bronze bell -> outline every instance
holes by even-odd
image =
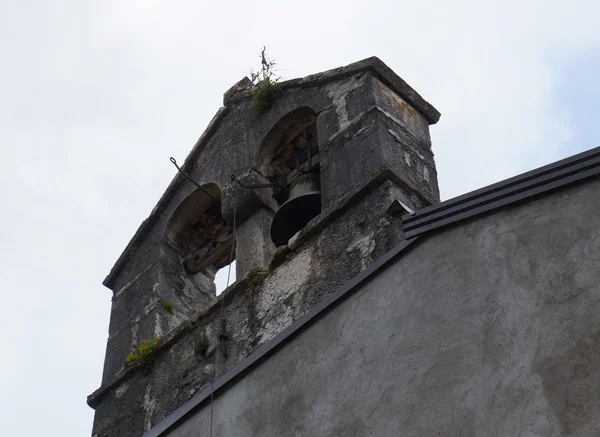
[[[319,174],[314,172],[300,174],[290,185],[288,200],[278,209],[273,219],[271,230],[271,236],[272,240],[277,247],[287,244],[289,239],[293,236],[321,212],[321,196],[319,178]]]

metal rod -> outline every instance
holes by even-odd
[[[285,187],[281,185],[276,183],[254,184],[245,184],[240,181],[239,180],[235,175],[231,175],[232,181],[238,182],[237,183],[244,188],[250,189],[261,188],[271,188],[275,187],[283,189],[285,189]]]
[[[217,199],[210,193],[196,182],[184,172],[181,169],[178,165],[176,161],[173,157],[170,157],[170,160],[181,174],[198,188],[201,190],[216,202],[220,204],[220,201]]]

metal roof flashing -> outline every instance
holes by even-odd
[[[593,149],[522,174],[457,197],[403,216],[404,231],[407,238],[413,237],[492,210],[529,198],[596,175],[600,174],[600,146]]]

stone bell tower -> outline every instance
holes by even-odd
[[[441,115],[378,58],[370,58],[344,67],[281,83],[277,98],[264,114],[256,115],[253,85],[246,77],[225,93],[223,104],[180,168],[194,183],[178,173],[103,282],[113,293],[110,327],[101,387],[88,398],[89,405],[96,410],[93,433],[94,437],[160,435],[180,406],[203,391],[216,389],[213,382],[273,340],[282,331],[404,239],[400,215],[439,202],[436,172],[428,129]],[[218,297],[215,293],[214,272],[229,263],[232,252],[238,269],[234,283]]]

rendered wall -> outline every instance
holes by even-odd
[[[525,203],[515,204],[487,216],[464,222],[425,238],[410,251],[398,257],[366,285],[215,397],[213,435],[233,437],[308,436],[598,436],[600,432],[600,249],[600,180],[595,179]],[[171,437],[209,436],[210,405],[205,404],[167,435]]]

